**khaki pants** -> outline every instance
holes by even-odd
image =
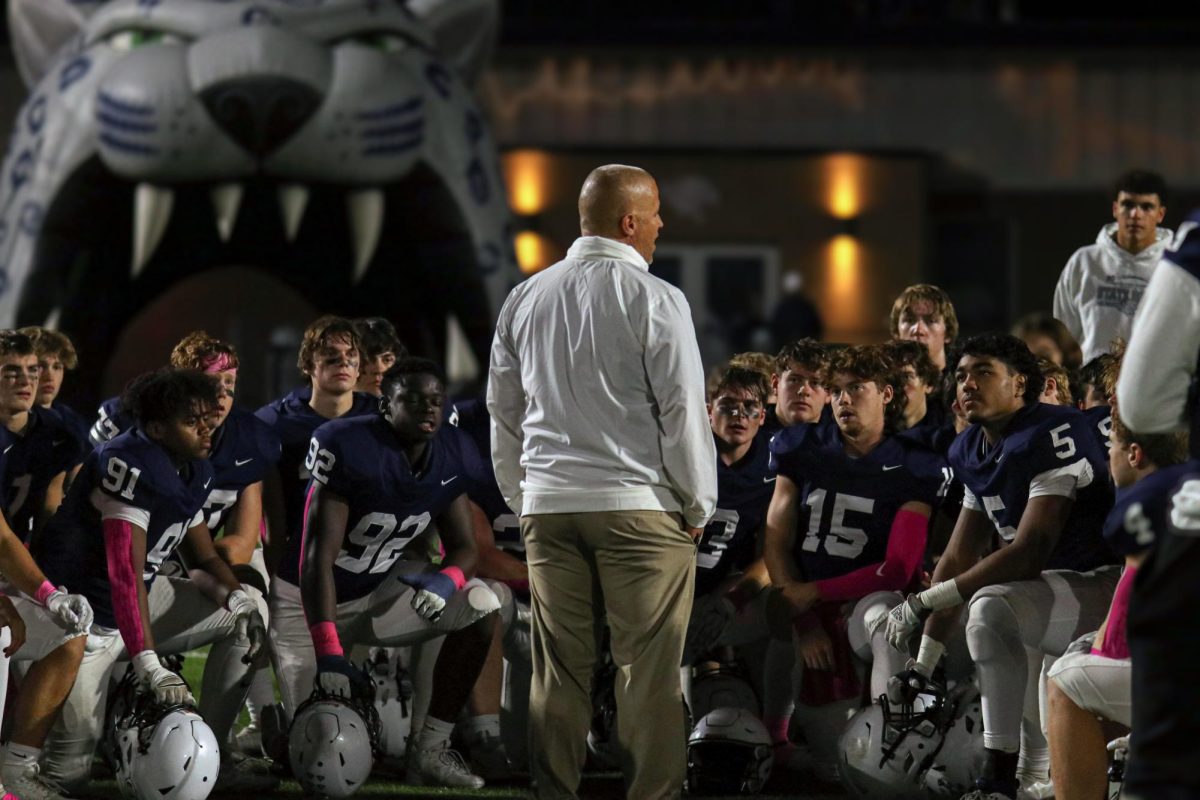
[[[530,515],[520,519],[527,552],[532,605],[532,683],[530,699],[530,763],[537,798],[575,798],[586,753],[586,738],[592,714],[590,690],[600,628],[608,618],[616,675],[617,735],[628,797],[643,800],[680,797],[686,770],[686,736],[679,676],[685,632],[691,611],[696,547],[682,527],[680,516],[654,510]]]

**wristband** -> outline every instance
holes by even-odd
[[[44,580],[35,593],[35,598],[41,605],[45,606],[48,597],[56,591],[56,587],[47,580]]]
[[[927,635],[922,635],[917,658],[913,667],[927,678],[931,676],[945,650],[945,644]]]
[[[936,584],[930,588],[921,592],[917,596],[918,601],[925,607],[933,611],[940,610],[963,604],[963,599],[958,591],[954,578]]]
[[[309,627],[314,649],[318,658],[326,656],[344,656],[344,652],[334,623],[330,621],[315,623]]]
[[[466,583],[466,579],[462,570],[456,566],[450,566],[441,570],[440,573],[450,578],[454,584],[456,590],[461,590]]]

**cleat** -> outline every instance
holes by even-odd
[[[262,755],[281,765],[290,765],[288,750],[288,734],[289,726],[284,714],[282,705],[272,704],[264,708],[260,716],[259,724]]]
[[[1052,780],[1044,780],[1032,781],[1028,783],[1022,784],[1018,792],[1017,800],[1051,800],[1055,795],[1054,786]]]
[[[256,723],[252,721],[235,734],[233,744],[237,751],[249,756],[262,756],[262,731]]]
[[[486,784],[483,778],[471,772],[461,755],[447,746],[441,748],[422,750],[411,749],[408,754],[406,782],[410,785],[421,786],[439,786],[453,788],[480,789]]]
[[[812,771],[814,764],[812,753],[806,745],[798,745],[790,741],[776,743],[773,747],[775,767],[781,767],[791,772],[799,772]]]
[[[279,778],[272,773],[269,762],[259,758],[253,758],[236,753],[232,753],[222,758],[218,777],[212,794],[271,791],[279,785]]]
[[[469,751],[471,769],[478,775],[488,782],[503,781],[509,781],[517,778],[517,772],[510,760],[503,744],[498,738],[485,736],[474,742]]]
[[[39,766],[35,763],[18,772],[5,771],[4,778],[4,787],[9,792],[2,797],[22,798],[20,800],[65,800],[65,796],[61,787],[48,778],[42,777],[39,773]]]

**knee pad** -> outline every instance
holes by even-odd
[[[976,593],[970,603],[966,628],[967,645],[972,658],[976,662],[993,660],[1008,652],[1008,648],[1003,645],[1004,640],[1014,640],[1018,646],[1022,647],[1013,610],[1001,592],[995,591],[1001,587],[989,586]]]
[[[885,625],[889,611],[904,600],[898,592],[883,591],[869,594],[858,600],[855,605],[848,623],[848,639],[854,653],[861,659],[868,662],[872,660],[871,639]]]
[[[502,582],[486,579],[483,581],[495,594],[500,603],[499,615],[500,617],[502,634],[507,634],[516,617],[515,598],[510,588]]]

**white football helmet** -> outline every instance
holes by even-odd
[[[755,691],[748,681],[735,669],[723,665],[713,669],[698,671],[692,681],[690,693],[690,708],[693,719],[701,719],[717,708],[729,707],[746,709],[753,716],[757,717],[761,712],[759,699]]]
[[[127,680],[118,691],[110,741],[118,786],[122,796],[134,800],[205,800],[215,786],[220,768],[220,754],[217,741],[210,728],[194,710],[184,706],[165,707],[155,704],[151,695],[136,691],[132,680]]]
[[[379,735],[379,720],[370,698],[354,701],[316,692],[298,709],[289,731],[289,757],[294,776],[307,794],[330,798],[345,798],[353,794],[369,777],[374,761],[374,755]]]
[[[947,703],[952,712],[944,729],[944,742],[924,780],[931,797],[957,799],[974,789],[976,780],[982,776],[985,758],[983,739],[983,723],[981,701],[978,689],[973,681],[967,680],[948,691]]]
[[[702,794],[758,794],[769,778],[773,764],[773,747],[770,735],[761,721],[746,709],[733,707],[719,707],[709,712],[698,722],[688,738],[687,751],[687,784],[689,793]]]
[[[413,684],[410,675],[385,648],[380,648],[368,671],[375,687],[374,706],[379,719],[380,729],[378,749],[382,756],[393,759],[402,759],[406,756],[408,738],[411,732]]]
[[[843,784],[854,797],[875,800],[914,800],[925,797],[925,776],[942,744],[943,736],[939,716],[943,708],[941,695],[924,692],[915,698],[910,707],[896,714],[884,696],[857,712],[847,724],[839,743],[840,758],[838,768]]]
[[[940,684],[932,683],[909,703],[894,705],[883,695],[869,707],[861,710],[850,720],[840,740],[839,772],[843,783],[853,796],[861,798],[957,798],[970,791],[981,772],[983,759],[982,718],[978,690],[969,680],[947,691]]]

